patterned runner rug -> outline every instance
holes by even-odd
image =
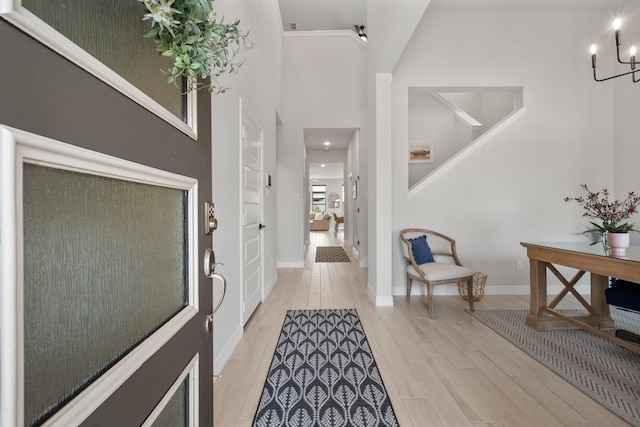
[[[399,426],[397,420],[358,316],[355,309],[334,309],[330,310],[288,310],[285,319],[253,423],[255,427],[298,426]]]
[[[351,262],[347,254],[344,249],[340,246],[318,246],[316,249],[316,253],[315,262]]]
[[[527,310],[480,310],[469,313],[539,362],[631,425],[640,426],[640,355],[583,330],[568,330],[537,331],[525,325]],[[640,315],[611,307],[611,315],[619,328],[636,331],[640,328]]]

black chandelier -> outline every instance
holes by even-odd
[[[630,65],[631,71],[604,78],[598,78],[596,72],[596,54],[597,48],[594,43],[591,47],[591,51],[593,74],[594,80],[600,82],[627,75],[631,75],[634,83],[640,81],[640,77],[636,79],[636,68],[636,54],[637,50],[635,46],[631,46],[629,50],[629,61],[623,61],[620,56],[620,51],[621,39],[620,32],[621,22],[620,18],[616,18],[613,23],[613,28],[615,32],[615,38],[617,61],[622,64]]]

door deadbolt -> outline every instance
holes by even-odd
[[[217,229],[218,225],[218,221],[215,217],[214,208],[214,202],[204,202],[204,217],[205,215],[204,221],[205,229],[204,231],[205,235],[210,234]]]

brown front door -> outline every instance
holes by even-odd
[[[2,64],[0,71],[0,189],[2,309],[0,383],[0,425],[78,425],[127,426],[150,425],[213,425],[212,336],[205,323],[212,308],[212,282],[203,274],[203,256],[212,239],[203,233],[203,202],[211,199],[210,96],[205,92],[198,95],[198,136],[196,140],[0,18]]]

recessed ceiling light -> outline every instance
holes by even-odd
[[[321,168],[322,166],[324,169],[325,165],[326,164],[321,164]]]
[[[329,146],[331,143],[329,141],[325,141],[324,144],[325,146]]]

